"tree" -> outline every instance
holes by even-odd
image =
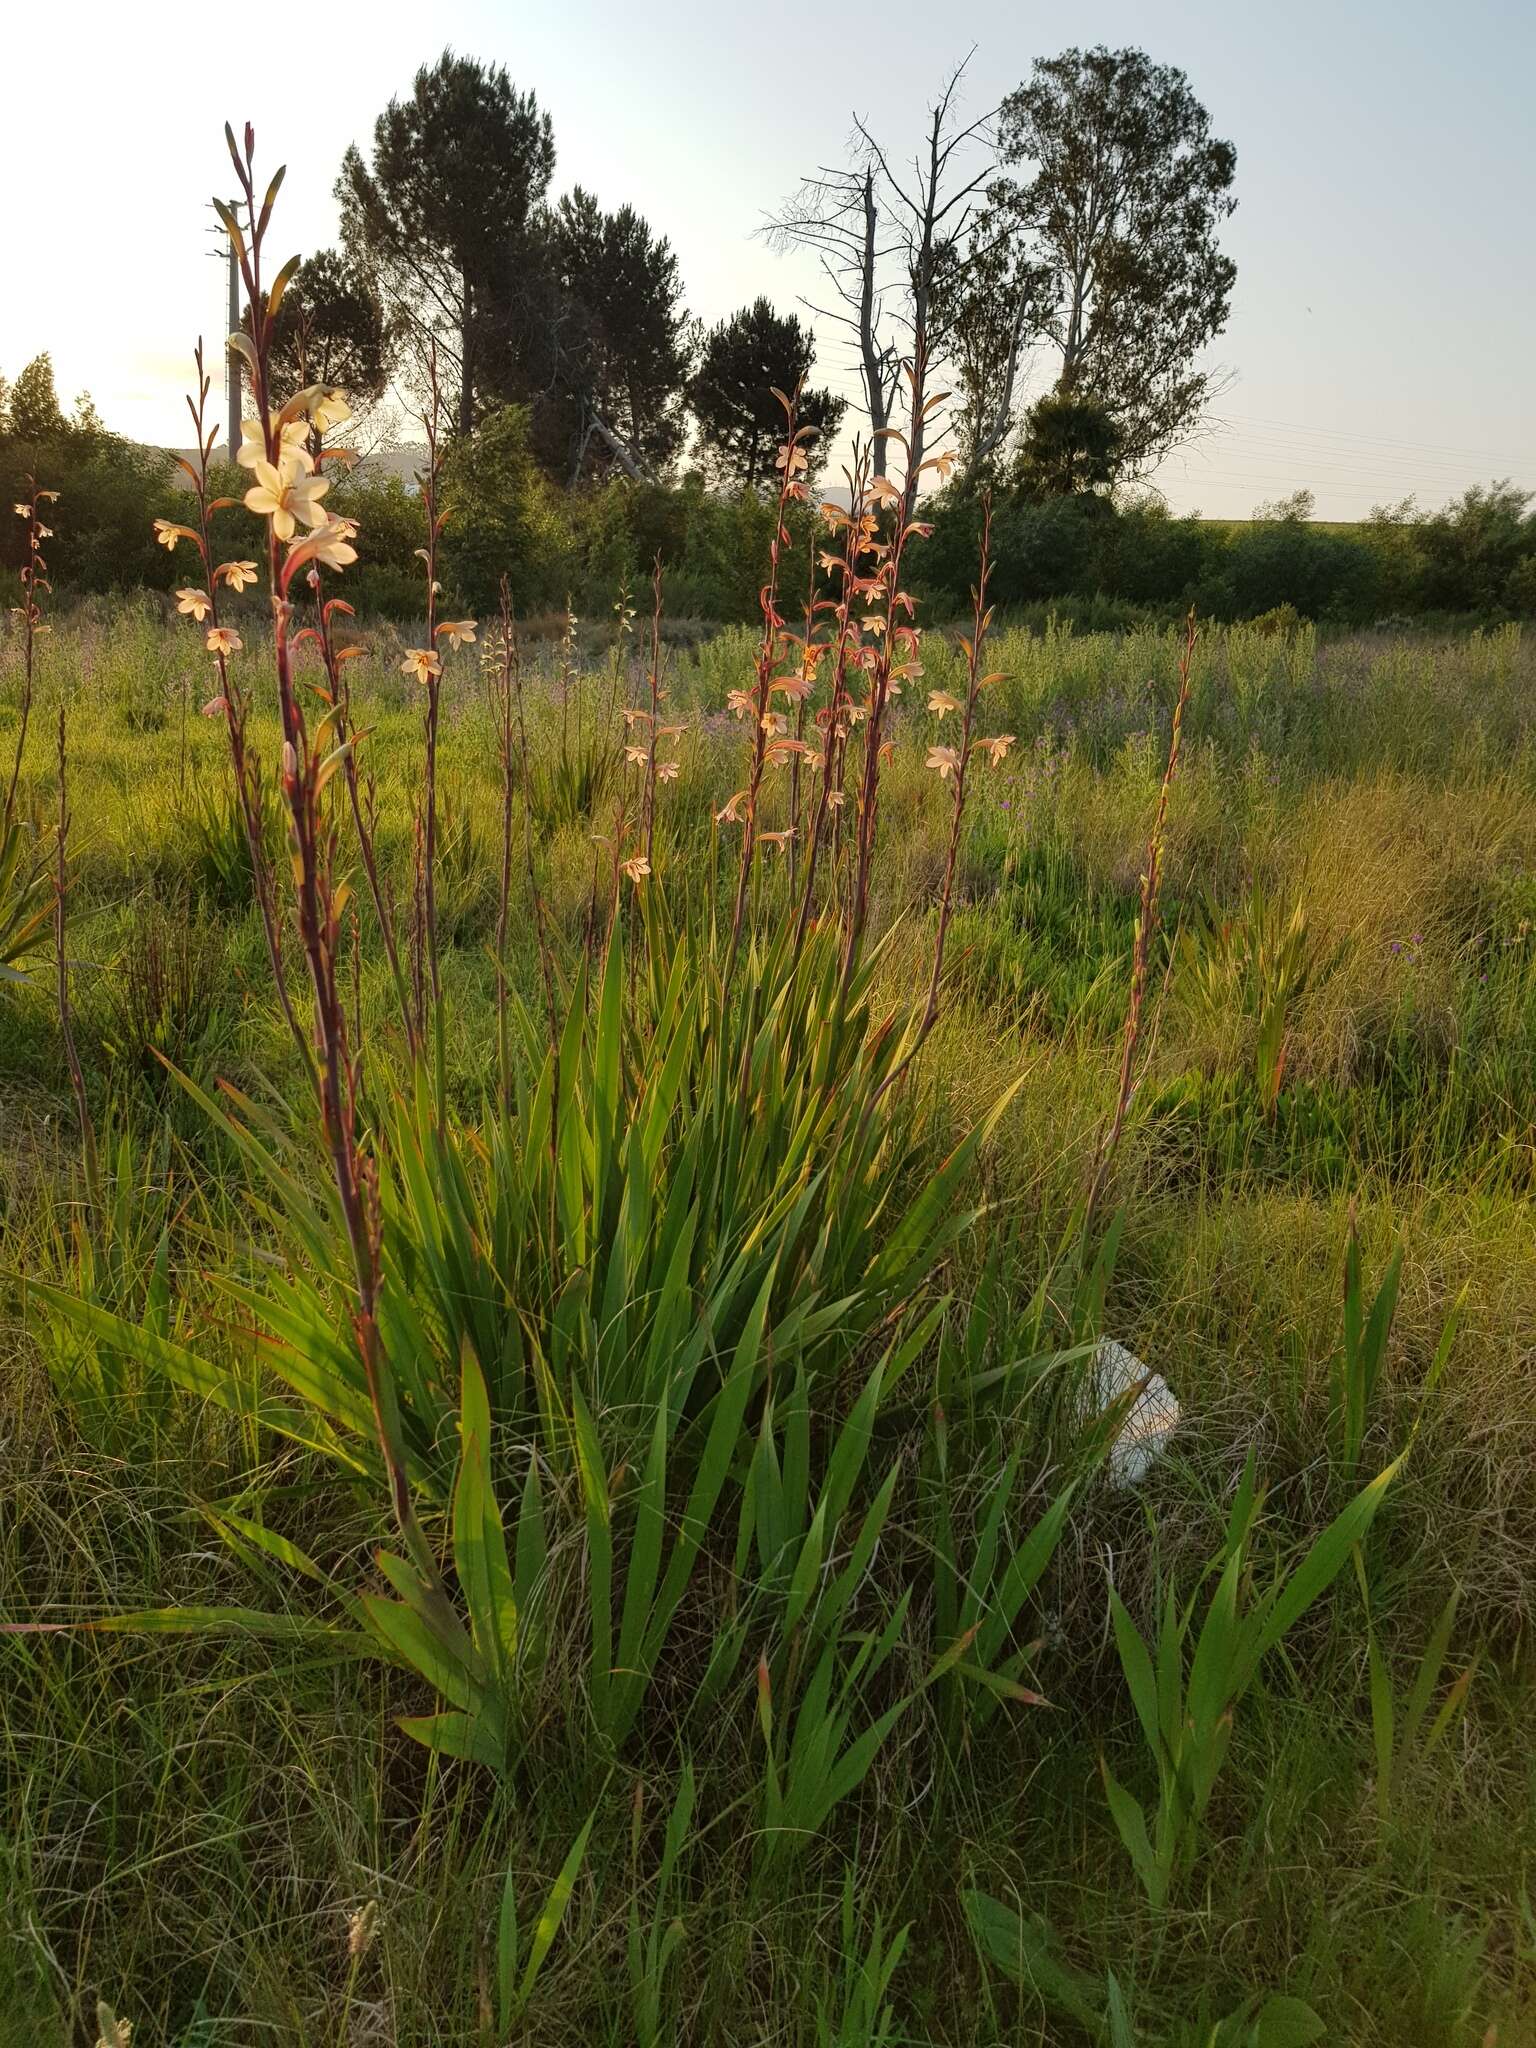
[[[458,378],[457,425],[466,434],[474,423],[479,348],[496,279],[521,241],[554,173],[555,151],[552,124],[531,92],[519,93],[500,66],[485,66],[446,50],[435,66],[419,69],[409,99],[390,102],[375,124],[371,168],[354,145],[346,153],[335,193],[343,209],[343,243],[372,279],[390,311],[419,338],[434,337]]]
[[[887,468],[886,432],[900,379],[900,357],[885,315],[885,273],[893,251],[883,244],[873,162],[861,150],[864,160],[845,167],[820,167],[767,225],[768,239],[779,248],[805,247],[816,253],[833,305],[807,302],[808,309],[846,329],[855,345],[865,413],[869,423],[874,474],[884,476]]]
[[[701,443],[720,477],[756,489],[775,477],[775,452],[783,437],[785,417],[773,389],[792,395],[807,378],[815,360],[814,335],[793,315],[778,315],[764,296],[712,329],[703,338],[698,365],[689,386],[689,401],[699,424]],[[841,421],[847,402],[825,390],[800,389],[799,421],[818,430],[810,457],[823,456]]]
[[[57,396],[51,357],[46,351],[30,361],[19,373],[9,393],[9,421],[11,434],[17,441],[37,443],[59,440],[67,433],[67,423]]]
[[[577,186],[555,209],[548,225],[550,253],[562,300],[558,373],[574,409],[570,471],[572,482],[592,470],[601,477],[628,456],[634,468],[653,477],[665,471],[684,439],[683,404],[690,365],[688,323],[676,257],[665,237],[654,236],[646,221],[628,205],[607,214],[590,193]]]
[[[1121,457],[1121,435],[1116,417],[1097,400],[1074,392],[1053,391],[1042,396],[1030,409],[1016,467],[1016,484],[1027,496],[1042,499],[1106,490],[1115,480]]]
[[[1005,174],[990,187],[982,235],[1007,239],[1023,261],[1043,262],[1050,276],[1039,325],[1058,358],[1057,388],[1093,398],[1113,412],[1120,428],[1122,472],[1141,474],[1193,429],[1206,406],[1212,379],[1194,366],[1199,352],[1225,328],[1236,271],[1217,243],[1218,228],[1234,209],[1235,150],[1210,133],[1209,117],[1180,69],[1155,63],[1141,50],[1097,47],[1036,61],[1031,78],[1003,101],[999,117],[999,152],[1005,166],[1031,166],[1024,183]]]
[[[1303,487],[1286,497],[1263,501],[1253,507],[1251,518],[1256,523],[1280,523],[1300,524],[1313,520],[1315,509],[1315,496],[1310,488]]]
[[[1421,601],[1433,609],[1497,610],[1507,599],[1510,582],[1524,561],[1536,552],[1536,514],[1530,510],[1533,494],[1502,478],[1484,486],[1476,485],[1419,524],[1418,539],[1426,561]],[[1525,589],[1523,580],[1515,584],[1517,594]]]
[[[447,450],[442,481],[443,504],[449,515],[442,547],[446,579],[478,611],[495,608],[500,576],[507,574],[514,604],[522,612],[557,603],[564,594],[572,543],[559,495],[543,473],[532,451],[527,408],[508,404],[487,412],[471,435],[456,437]]]
[[[387,387],[390,368],[387,324],[382,300],[361,265],[339,250],[324,250],[305,260],[291,278],[282,298],[274,325],[273,360],[283,387],[290,392],[315,383],[341,387],[356,407],[378,401]]]
[[[938,323],[960,398],[952,413],[961,478],[973,489],[987,475],[1015,423],[1014,406],[1024,352],[1039,336],[1051,291],[1050,267],[1034,259],[1009,236],[976,224],[964,250],[951,243],[935,284]]]
[[[987,143],[991,116],[962,121],[957,105],[966,65],[956,66],[928,111],[928,127],[910,165],[887,151],[864,119],[855,116],[851,164],[841,168],[821,167],[768,224],[768,237],[780,247],[806,247],[817,253],[828,285],[843,310],[811,304],[811,310],[847,328],[856,340],[876,476],[887,473],[886,436],[905,361],[912,373],[908,408],[909,474],[915,481],[928,429],[924,408],[928,370],[941,353],[948,305],[941,284],[972,219],[974,202],[993,166]],[[977,146],[987,151],[978,165]]]

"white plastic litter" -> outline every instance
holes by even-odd
[[[1180,1418],[1180,1404],[1166,1381],[1117,1341],[1101,1338],[1085,1380],[1084,1418],[1098,1417],[1134,1388],[1141,1387],[1108,1451],[1106,1469],[1109,1482],[1118,1488],[1138,1484],[1163,1452]]]

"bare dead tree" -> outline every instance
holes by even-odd
[[[923,140],[909,163],[883,145],[865,118],[855,115],[847,166],[819,168],[764,227],[771,246],[808,249],[817,255],[833,304],[805,300],[809,310],[843,328],[854,340],[871,430],[875,476],[886,475],[886,444],[905,363],[935,364],[944,353],[947,298],[940,289],[944,275],[974,220],[987,182],[995,174],[994,111],[966,122],[957,105],[970,56],[953,68],[929,111]],[[912,445],[908,476],[915,476],[922,463],[927,427],[925,378],[908,378]]]
[[[845,330],[853,339],[872,438],[874,474],[886,474],[885,433],[900,380],[900,357],[887,327],[882,280],[895,249],[883,242],[873,163],[867,160],[844,167],[820,166],[763,229],[770,245],[778,249],[807,248],[816,254],[832,303],[801,300],[811,312]]]
[[[908,362],[926,368],[942,360],[948,340],[941,283],[977,213],[979,199],[995,169],[994,111],[966,123],[960,118],[957,101],[970,56],[953,68],[931,107],[923,146],[900,171],[861,117],[855,123],[882,197],[904,286],[895,316]],[[908,495],[904,516],[911,517],[914,482],[922,467],[932,410],[927,403],[926,374],[910,379]]]

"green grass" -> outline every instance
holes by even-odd
[[[1003,770],[977,772],[943,1012],[892,1124],[884,1227],[958,1141],[1015,1090],[945,1212],[987,1211],[942,1254],[927,1302],[948,1299],[895,1400],[883,1400],[802,1617],[753,1525],[737,1566],[738,1502],[793,1465],[793,1360],[803,1363],[815,1486],[884,1342],[796,1334],[796,1295],[775,1299],[774,1415],[755,1405],[720,1491],[719,1531],[639,1688],[602,1665],[590,1579],[605,1491],[547,1446],[546,1642],[505,1769],[445,1758],[399,1727],[434,1710],[428,1684],[319,1627],[353,1591],[385,1591],[371,1553],[394,1540],[378,1485],[283,1434],[227,1282],[327,1284],[237,1142],[166,1073],[234,1085],[287,1124],[303,1084],[273,999],[195,641],[125,607],[60,621],[45,650],[21,809],[44,843],[53,804],[52,710],[70,704],[76,1027],[111,1197],[109,1225],[88,1223],[47,952],[0,999],[0,1614],[65,1629],[0,1638],[0,2044],[91,2044],[99,1996],[148,2044],[859,2043],[1201,2043],[1249,2000],[1304,1999],[1331,2042],[1445,2048],[1536,2039],[1536,1766],[1529,1737],[1536,1500],[1529,1417],[1536,1306],[1536,657],[1515,632],[1448,642],[1218,633],[1201,642],[1173,812],[1146,1067],[1106,1205],[1122,1219],[1101,1324],[1173,1383],[1185,1419],[1139,1490],[1107,1489],[1074,1444],[1063,1369],[1020,1370],[1100,1320],[1092,1291],[1058,1262],[1112,1102],[1141,868],[1176,684],[1173,636],[1002,635],[989,721],[1019,736]],[[1106,1804],[1102,1767],[1153,1815],[1159,1781],[1117,1647],[1111,1593],[1147,1641],[1188,1604],[1194,1653],[1250,1448],[1265,1493],[1242,1610],[1303,1555],[1366,1479],[1409,1450],[1361,1547],[1366,1584],[1345,1567],[1254,1672],[1167,1899],[1151,1905]],[[464,656],[444,692],[446,1090],[476,1192],[521,1184],[494,1159],[497,746],[487,694]],[[741,729],[719,706],[751,668],[750,638],[732,631],[670,657],[681,776],[661,790],[656,867],[697,989],[708,986],[712,812],[736,788]],[[929,956],[947,821],[914,688],[884,785],[870,1014],[906,1016]],[[536,867],[559,947],[580,954],[606,815],[562,769],[553,650],[532,682]],[[651,1409],[621,1391],[668,1314],[662,1280],[626,1302],[627,1338],[571,1338],[613,1396],[593,1417],[613,1480],[616,1618],[643,1521]],[[787,1841],[794,1723],[823,1644],[841,1680],[899,1610],[884,1662],[858,1671],[848,1741],[902,1707],[852,1787]],[[1003,1567],[1075,1475],[1059,1538],[1000,1643],[1048,1707],[1000,1697],[933,1665],[973,1572],[980,1617],[1001,1611]],[[418,715],[388,632],[354,674],[397,901],[407,896]],[[1355,1459],[1339,1449],[1341,1277],[1353,1206],[1368,1298],[1401,1248],[1400,1298]],[[422,1309],[440,1422],[413,1450],[424,1511],[449,1550],[461,1365],[448,1297]],[[1460,1595],[1429,1716],[1475,1657],[1464,1713],[1377,1783],[1382,1683],[1404,1709],[1450,1594]],[[243,1411],[185,1392],[26,1287],[34,1280],[208,1358],[249,1396]],[[373,1116],[403,1075],[392,985],[362,900],[359,987]],[[181,1606],[289,1617],[289,1632],[104,1633],[74,1624]],[[524,1473],[543,1424],[508,1392],[483,1453],[494,1484]],[[637,965],[619,1073],[653,1086],[666,1038]],[[967,1895],[982,1894],[1050,1940],[1031,1965],[977,1941]],[[521,807],[511,980],[536,1020],[544,999],[521,884]],[[238,1515],[308,1555],[323,1585],[231,1530]],[[534,1970],[539,1917],[579,1841],[569,1900]],[[0,646],[0,749],[14,725],[19,659]],[[594,1218],[610,1200],[600,1129],[583,1163]],[[708,1411],[679,1418],[668,1471],[694,1460]],[[947,687],[957,652],[931,641],[923,687]],[[1273,929],[1301,906],[1302,932],[1281,973]],[[250,686],[268,702],[258,631],[246,622]],[[580,683],[589,722],[609,701],[600,667]],[[890,1474],[889,1504],[866,1557],[857,1542]],[[349,1922],[371,1900],[377,1931],[350,1955]],[[767,1783],[761,1652],[781,1804]],[[1006,1472],[995,1570],[983,1534]],[[690,1300],[726,1285],[701,1252]],[[777,863],[762,876],[764,918],[788,883]],[[713,1680],[712,1642],[746,1624]],[[685,1092],[712,1102],[703,1053]],[[1132,2033],[1114,2034],[1110,1973]]]

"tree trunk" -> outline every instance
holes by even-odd
[[[888,423],[881,358],[874,337],[874,296],[877,216],[874,195],[872,170],[865,169],[863,200],[865,225],[860,298],[859,337],[872,434],[872,464],[875,477],[884,477],[887,469],[887,444],[882,431]]]
[[[473,376],[471,335],[473,316],[471,289],[467,279],[464,285],[461,324],[460,373],[460,387],[458,409],[458,431],[467,438],[473,426]]]
[[[593,410],[590,415],[589,433],[594,432],[612,452],[621,468],[633,481],[642,482],[649,480],[631,448],[600,414]]]
[[[973,476],[1006,438],[1012,424],[1013,403],[1024,324],[1029,302],[1027,294],[1021,288],[1012,328],[1008,358],[990,417],[978,425],[975,444],[970,453],[968,467]]]

